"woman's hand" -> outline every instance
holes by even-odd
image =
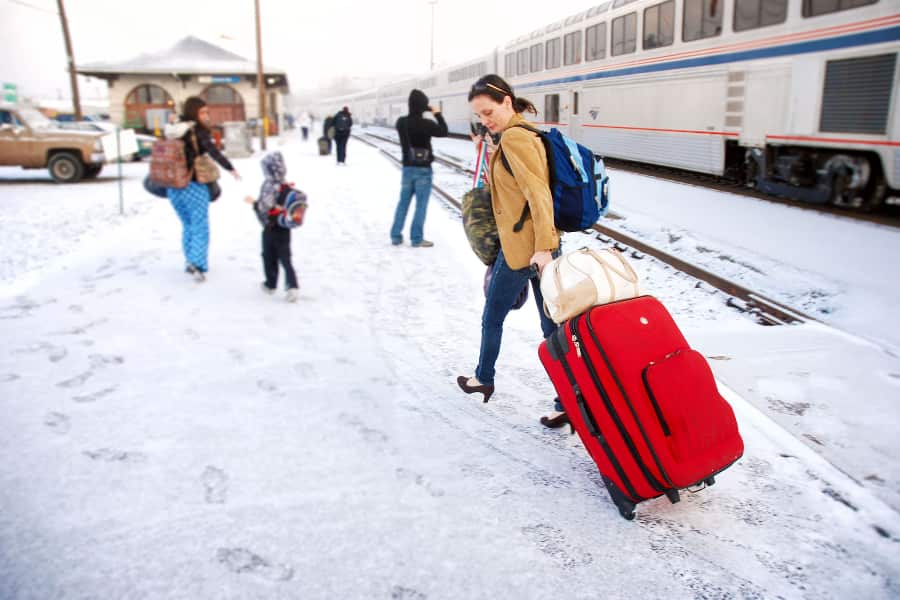
[[[480,136],[470,132],[470,138],[473,142],[477,148],[479,144],[483,142],[487,145],[489,154],[495,152],[496,146],[491,135]]]
[[[551,251],[543,250],[545,251],[539,251],[534,253],[529,262],[529,264],[533,265],[537,265],[538,270],[538,274],[542,273],[543,269],[547,264],[553,260]]]
[[[256,201],[255,200],[252,196],[248,195],[247,194],[244,198],[244,202],[249,203],[247,204],[252,204]]]
[[[236,170],[234,170],[230,171],[230,173],[236,181],[241,181],[242,179],[240,175]]]

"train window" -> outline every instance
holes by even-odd
[[[636,46],[636,13],[634,12],[617,18],[612,21],[612,47],[611,52],[613,56],[635,52]]]
[[[547,41],[545,45],[546,47],[546,53],[545,68],[548,69],[558,68],[561,63],[561,38],[556,38]]]
[[[546,123],[559,123],[559,94],[549,94],[545,96],[545,105],[544,118]]]
[[[582,35],[582,31],[578,30],[565,35],[564,40],[564,64],[567,65],[576,64],[581,62]]]
[[[733,27],[734,31],[741,31],[783,23],[787,18],[788,0],[735,0],[735,11]]]
[[[722,25],[722,0],[685,0],[683,15],[683,41],[687,42],[721,35]]]
[[[585,32],[585,61],[591,61],[606,58],[606,23],[601,23],[587,28]]]
[[[803,6],[802,13],[804,17],[811,17],[854,8],[876,3],[879,0],[803,0]]]
[[[507,77],[514,76],[516,73],[516,56],[514,52],[505,54],[505,73]]]
[[[537,72],[543,70],[543,44],[537,43],[539,44],[532,45],[530,50],[531,56],[531,72]]]
[[[645,9],[644,14],[643,37],[643,49],[649,49],[671,45],[674,40],[674,0],[667,0],[667,1]]]
[[[522,48],[517,53],[517,75],[526,75],[529,71],[529,48]]]

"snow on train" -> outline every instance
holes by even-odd
[[[729,177],[767,192],[808,201],[871,209],[887,201],[900,203],[900,99],[897,55],[900,48],[900,1],[888,0],[612,0],[535,31],[468,62],[363,92],[322,102],[320,113],[333,112],[334,107],[349,104],[360,122],[392,126],[397,117],[405,113],[408,91],[417,86],[442,108],[452,132],[467,134],[471,115],[465,96],[477,77],[492,72],[500,74],[540,109],[536,121],[546,127],[557,127],[600,155]]]

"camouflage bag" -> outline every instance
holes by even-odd
[[[491,265],[495,262],[500,250],[499,236],[492,208],[491,197],[489,188],[482,187],[472,189],[463,196],[462,205],[463,227],[472,250],[485,265]]]

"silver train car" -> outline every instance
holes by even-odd
[[[472,117],[466,99],[469,87],[481,74],[498,73],[538,107],[537,124],[555,127],[604,156],[728,177],[769,193],[817,203],[872,209],[886,202],[900,203],[900,60],[900,0],[612,0],[520,37],[485,56],[366,92],[323,101],[319,106],[329,112],[346,103],[363,122],[391,126],[406,110],[406,96],[413,87],[422,89],[441,106],[452,132],[467,135]]]

